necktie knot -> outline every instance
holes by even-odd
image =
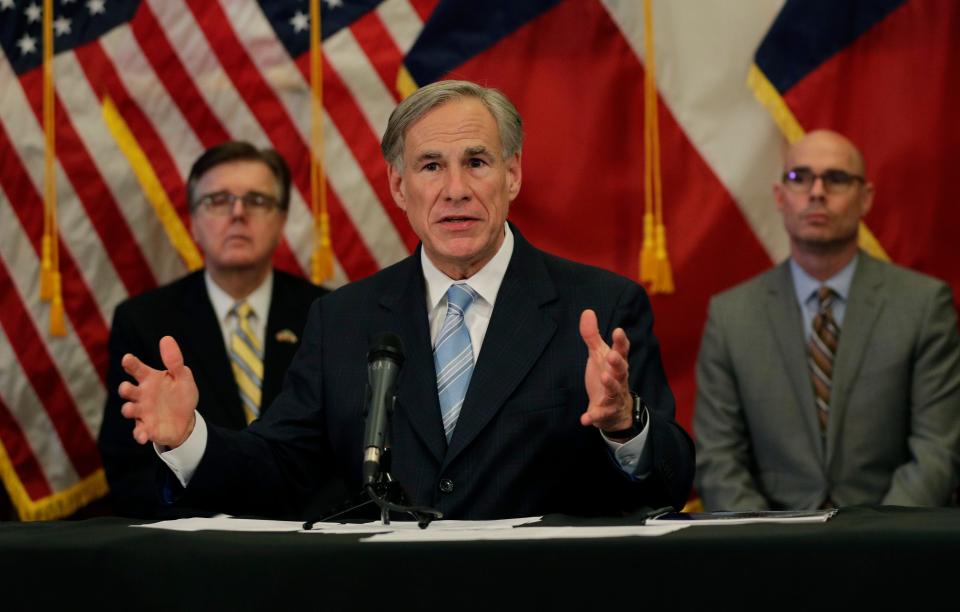
[[[262,358],[262,345],[259,339],[255,333],[252,326],[255,313],[248,301],[242,300],[235,304],[232,311],[237,318],[237,326],[240,333],[245,336],[245,340],[258,354],[258,358]]]
[[[825,312],[831,310],[836,294],[830,287],[825,285],[818,288],[817,295],[819,306],[819,312]]]
[[[461,317],[477,297],[477,293],[466,283],[452,284],[447,292],[448,310],[452,307],[458,311]]]
[[[240,322],[247,322],[253,314],[253,309],[247,301],[245,300],[238,302],[234,305],[233,310]]]

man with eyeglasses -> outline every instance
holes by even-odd
[[[310,304],[327,291],[299,278],[272,268],[272,256],[281,238],[290,199],[290,174],[287,164],[274,149],[259,150],[247,142],[230,141],[207,150],[192,166],[187,183],[192,235],[204,255],[205,269],[122,303],[115,310],[109,343],[108,397],[98,442],[111,491],[113,511],[126,516],[148,517],[190,514],[190,509],[173,508],[161,502],[156,482],[159,460],[152,448],[138,445],[132,436],[133,422],[123,418],[117,386],[128,379],[119,362],[130,351],[157,367],[163,366],[157,345],[161,337],[174,334],[181,342],[184,359],[205,399],[204,418],[223,427],[238,431],[260,416],[278,393],[284,375],[299,345]]]
[[[836,132],[813,131],[788,148],[782,180],[774,185],[774,196],[791,243],[788,261],[712,299],[697,365],[697,396],[694,418],[697,458],[696,486],[707,510],[809,509],[865,504],[932,506],[947,505],[956,486],[960,432],[960,341],[950,289],[941,281],[873,258],[858,248],[858,226],[873,204],[874,186],[866,177],[864,159],[853,143]]]

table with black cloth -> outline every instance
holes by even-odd
[[[297,533],[179,532],[131,527],[128,520],[111,518],[35,523],[0,523],[0,610],[66,608],[88,604],[95,609],[221,610],[236,609],[338,610],[342,609],[423,610],[583,608],[593,610],[627,606],[639,612],[669,607],[807,609],[812,606],[911,607],[945,599],[945,609],[954,609],[960,574],[960,509],[844,508],[823,524],[763,524],[690,527],[664,536],[591,539],[399,543],[363,543],[360,535],[316,535]],[[624,524],[629,518],[599,522],[554,516],[545,518],[550,525]]]

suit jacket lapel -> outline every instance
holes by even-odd
[[[879,272],[877,262],[862,252],[852,282],[838,341],[837,353],[835,358],[830,410],[830,425],[828,429],[828,462],[832,457],[843,428],[843,417],[851,389],[857,376],[866,351],[866,346],[883,305],[883,300],[880,290],[884,278]]]
[[[396,330],[404,346],[405,360],[397,385],[397,408],[410,423],[413,430],[428,448],[438,462],[443,459],[447,444],[443,429],[436,387],[436,378],[427,317],[426,292],[420,261],[420,247],[414,254],[399,264],[398,272],[394,277],[395,284],[381,295],[380,304],[387,312],[389,330]]]
[[[459,418],[444,463],[449,463],[468,445],[499,411],[506,400],[525,377],[556,331],[557,321],[542,315],[541,309],[544,304],[556,299],[557,292],[536,250],[524,240],[517,229],[511,226],[515,239],[514,252],[498,294],[492,316]]]
[[[281,342],[277,340],[277,333],[281,330],[290,326],[289,317],[293,308],[302,307],[298,305],[291,306],[288,297],[289,293],[285,290],[286,278],[276,273],[273,276],[273,285],[270,305],[264,337],[264,377],[262,385],[262,396],[261,415],[268,408],[268,404],[279,392],[285,373],[285,368],[280,364],[289,364],[294,354],[299,347],[299,343]]]
[[[195,363],[186,363],[192,370],[206,377],[220,399],[219,404],[230,411],[222,416],[240,428],[246,424],[236,384],[226,352],[220,325],[207,292],[202,271],[196,274],[184,296],[185,319],[184,323],[186,332],[178,341],[189,346],[188,352],[198,357]]]
[[[798,409],[802,412],[802,418],[815,453],[822,462],[824,457],[824,450],[821,441],[820,428],[816,414],[815,402],[807,360],[807,350],[803,330],[803,324],[788,261],[779,265],[774,274],[770,277],[768,299],[766,306],[767,316],[778,343],[786,374],[792,386]]]

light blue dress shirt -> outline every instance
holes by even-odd
[[[832,305],[832,315],[838,326],[841,330],[853,278],[859,258],[858,253],[842,270],[826,281],[822,282],[806,273],[794,260],[790,259],[790,268],[796,296],[801,311],[803,322],[804,338],[808,341],[812,333],[812,322],[818,311],[819,307],[817,293],[820,286],[825,285],[832,289],[837,296]]]

